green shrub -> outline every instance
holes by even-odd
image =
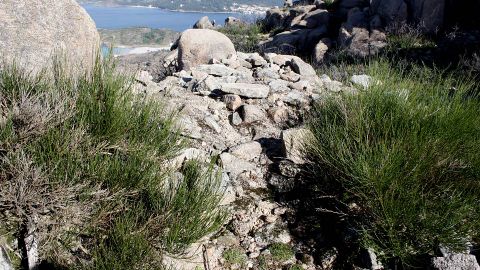
[[[357,230],[361,233],[363,245],[383,252],[386,258],[400,259],[404,263],[413,263],[417,256],[433,254],[440,244],[455,250],[464,247],[471,237],[476,237],[480,231],[480,121],[480,104],[479,85],[463,74],[449,74],[424,67],[395,65],[385,61],[372,61],[366,71],[377,81],[367,90],[355,95],[347,94],[340,98],[331,98],[318,105],[309,122],[309,127],[313,135],[306,143],[305,147],[315,180],[313,187],[335,195],[345,205],[355,203],[360,207],[351,215]]]
[[[31,75],[11,66],[0,71],[0,192],[0,215],[2,227],[21,240],[29,230],[35,229],[41,259],[60,266],[77,263],[93,269],[146,269],[160,268],[159,255],[163,252],[180,253],[193,242],[214,231],[222,225],[226,213],[219,206],[221,195],[219,176],[211,165],[203,165],[195,161],[189,162],[176,174],[165,164],[187,144],[175,126],[175,115],[166,111],[160,102],[132,95],[133,78],[117,74],[111,59],[99,60],[92,70],[79,78],[71,78],[62,72],[61,66],[55,66],[53,76]],[[19,243],[20,255],[27,247]],[[27,258],[22,258],[25,266]]]
[[[228,264],[232,265],[237,264],[241,266],[244,266],[246,262],[247,258],[245,253],[242,249],[238,248],[230,248],[232,249],[228,249],[223,252],[223,257]]]
[[[235,46],[236,50],[242,52],[250,53],[258,51],[258,47],[260,40],[261,42],[263,27],[260,21],[252,24],[246,24],[227,26],[219,29],[219,31],[226,35],[232,41]]]
[[[270,245],[268,249],[269,249],[273,259],[276,260],[285,261],[292,258],[294,255],[294,253],[292,249],[288,244],[280,243],[275,243],[271,245]]]

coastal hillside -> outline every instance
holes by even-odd
[[[180,0],[176,1],[164,0],[79,0],[79,4],[90,3],[98,4],[121,5],[144,6],[149,6],[167,9],[177,10],[194,11],[222,12],[229,11],[255,11],[254,9],[248,8],[254,6],[261,6],[265,7],[280,6],[283,4],[283,0],[239,0],[241,1],[229,0],[222,1],[210,0],[199,1],[195,0]]]
[[[125,28],[123,29],[99,29],[100,36],[103,43],[108,46],[114,46],[118,45],[125,46],[159,46],[168,47],[179,37],[179,33],[172,30],[166,29],[137,28]]]

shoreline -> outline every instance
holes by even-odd
[[[81,4],[82,7],[86,5],[101,7],[107,7],[118,8],[123,7],[138,8],[153,9],[157,9],[170,12],[189,13],[193,13],[216,14],[228,14],[251,15],[260,15],[265,14],[265,11],[257,12],[235,11],[236,10],[226,11],[210,11],[194,10],[172,9],[165,8],[153,6],[151,5],[147,6],[137,5],[130,5],[108,4],[102,4],[85,2]],[[273,7],[265,6],[259,6],[257,7],[266,8],[271,8]]]

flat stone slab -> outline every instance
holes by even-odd
[[[252,98],[267,98],[271,89],[268,86],[259,84],[239,83],[223,83],[225,84],[221,84],[220,89],[222,92],[230,94],[235,94],[243,97]]]

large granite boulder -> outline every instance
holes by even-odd
[[[194,29],[213,29],[215,28],[213,24],[210,20],[208,16],[203,16],[205,17],[200,18],[193,26]]]
[[[376,14],[380,15],[386,25],[396,25],[398,26],[406,22],[417,24],[421,30],[428,33],[433,33],[444,28],[445,13],[446,5],[446,0],[371,0],[371,10]]]
[[[205,29],[190,29],[183,32],[178,42],[178,66],[179,70],[189,70],[193,67],[203,64],[208,64],[213,59],[223,59],[228,58],[236,54],[234,46],[230,39],[222,33],[213,30]]]
[[[79,72],[92,66],[100,44],[100,39],[95,24],[83,8],[74,0],[1,0],[0,5],[0,53],[1,63],[15,63],[25,69],[34,73],[38,72],[43,69],[50,69],[55,58],[62,57],[68,72]]]

